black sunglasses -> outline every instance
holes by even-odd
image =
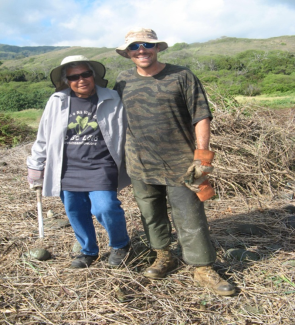
[[[145,48],[148,49],[154,48],[156,44],[154,43],[132,43],[132,44],[128,46],[128,49],[131,51],[135,51],[139,49],[141,45]]]
[[[65,77],[70,81],[76,81],[80,79],[80,77],[84,78],[88,78],[92,76],[93,76],[93,71],[89,70],[90,71],[86,71],[80,74],[76,74],[67,76]]]

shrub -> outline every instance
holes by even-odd
[[[189,47],[189,45],[187,43],[183,42],[181,43],[175,43],[171,48],[170,46],[169,50],[174,51],[178,51]]]
[[[20,111],[25,109],[34,108],[44,108],[48,99],[52,92],[45,90],[40,90],[30,91],[25,93],[15,90],[11,89],[0,93],[0,111]]]
[[[17,145],[25,141],[31,141],[35,138],[36,134],[36,132],[30,127],[23,123],[16,122],[16,121],[7,115],[2,113],[0,113],[0,146],[5,146],[12,147]]]
[[[276,92],[285,92],[290,91],[295,89],[295,75],[290,75],[272,74],[268,74],[264,79],[262,82],[262,89],[263,93],[268,94],[270,94]]]

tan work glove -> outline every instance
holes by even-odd
[[[214,157],[214,152],[209,150],[201,149],[196,149],[194,153],[194,161],[189,167],[186,173],[183,178],[184,182],[184,185],[196,193],[200,192],[200,185],[207,180],[207,174],[212,173],[214,168],[211,163]]]
[[[28,174],[27,179],[29,183],[30,189],[35,190],[38,188],[43,187],[44,170],[41,171],[28,168]]]

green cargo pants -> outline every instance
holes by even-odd
[[[167,201],[166,197],[168,197],[171,208],[172,220],[177,232],[179,242],[182,248],[182,257],[185,262],[191,265],[200,266],[212,264],[216,258],[216,252],[210,240],[209,231],[203,203],[198,198],[195,193],[184,186],[175,187],[163,185],[144,184],[144,182],[132,179],[134,195],[141,212],[141,217],[146,235],[153,249],[162,249],[171,243],[171,225],[168,217],[167,208]]]

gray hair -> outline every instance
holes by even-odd
[[[68,78],[67,80],[66,75],[67,69],[71,68],[75,68],[81,66],[87,66],[93,73],[93,77],[95,77],[95,72],[90,63],[84,61],[82,62],[72,62],[67,64],[62,68],[61,73],[61,82],[62,80],[65,84],[69,85],[68,82]]]

